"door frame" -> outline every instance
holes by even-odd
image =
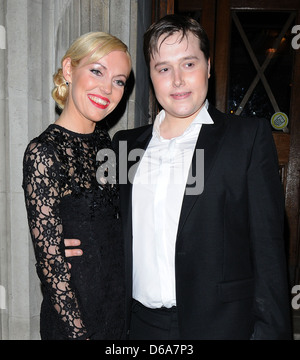
[[[300,106],[296,95],[300,93],[300,50],[295,50],[293,72],[293,85],[291,89],[290,124],[290,130],[289,134],[274,132],[273,135],[278,152],[279,165],[283,172],[283,176],[282,180],[285,192],[286,220],[286,237],[288,252],[288,259],[291,282],[297,284],[300,279],[299,254],[299,248],[300,218],[299,213],[300,193],[299,189],[300,167]],[[223,0],[217,2],[216,17],[216,33],[222,34],[220,38],[216,38],[215,47],[215,58],[214,65],[215,75],[216,107],[221,111],[226,112],[228,92],[230,51],[229,42],[230,30],[232,15],[232,11],[296,11],[296,24],[300,24],[300,11],[299,0],[286,0],[283,2],[279,0],[275,0],[271,1],[267,0]]]
[[[230,34],[233,11],[296,11],[296,24],[300,24],[300,11],[299,0],[253,0],[186,0],[182,3],[185,8],[195,11],[200,8],[204,14],[201,18],[201,23],[206,30],[211,44],[211,62],[213,70],[215,106],[222,112],[226,112],[228,95],[230,50]],[[300,50],[295,50],[293,72],[293,85],[291,89],[291,103],[289,116],[291,120],[289,133],[282,133],[274,132],[273,135],[278,152],[278,157],[285,194],[287,233],[286,232],[288,259],[291,283],[297,284],[300,280],[300,213],[299,209],[300,199],[300,106],[297,96],[300,92]],[[167,14],[174,13],[176,6],[175,0],[152,0],[153,6],[153,16],[151,20],[155,21]],[[153,120],[157,112],[157,104],[152,94],[150,105]]]

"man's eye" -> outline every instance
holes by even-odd
[[[188,63],[187,62],[186,67],[193,67],[195,65],[192,63]]]
[[[160,69],[159,72],[162,73],[169,71],[168,70],[168,68],[162,68],[164,69]]]

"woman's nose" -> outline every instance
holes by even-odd
[[[102,82],[100,86],[101,91],[104,91],[102,92],[108,95],[111,94],[112,90],[112,83],[109,79],[107,80]]]

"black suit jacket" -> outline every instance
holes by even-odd
[[[283,190],[279,179],[277,155],[269,124],[265,119],[245,118],[223,114],[210,105],[209,112],[214,122],[214,125],[203,125],[196,144],[196,149],[204,149],[204,191],[199,195],[184,195],[176,242],[175,266],[176,276],[176,295],[180,335],[182,339],[291,339],[291,329],[285,248],[283,237],[284,203]],[[132,184],[120,184],[121,200],[121,214],[125,236],[127,330],[130,326],[130,312],[132,292],[132,223],[131,204]],[[128,161],[128,155],[132,149],[146,149],[152,135],[152,125],[129,130],[121,131],[115,135],[113,142],[118,152],[120,141],[126,141],[127,152],[122,148],[119,159],[119,164],[123,173],[131,168],[138,161]],[[195,153],[191,164],[194,170],[196,165]]]

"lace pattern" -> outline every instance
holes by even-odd
[[[100,206],[113,206],[117,215],[117,208],[116,201],[118,197],[117,187],[103,182],[100,186],[96,179],[96,171],[101,164],[96,159],[97,152],[101,149],[111,148],[110,138],[106,131],[97,127],[93,134],[84,135],[73,133],[56,125],[50,125],[46,131],[37,138],[31,141],[25,152],[23,166],[23,186],[30,230],[35,252],[37,273],[48,294],[55,309],[60,319],[61,331],[70,339],[84,338],[88,336],[88,330],[83,321],[79,304],[76,295],[76,290],[72,288],[70,271],[64,255],[64,237],[63,226],[60,211],[60,204],[63,197],[68,196],[79,198],[90,192],[94,194],[93,201],[90,205],[90,217],[94,214],[96,208]]]

